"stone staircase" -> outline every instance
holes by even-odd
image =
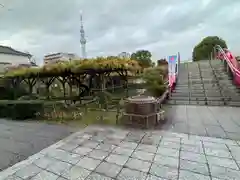
[[[238,88],[232,84],[232,80],[227,74],[224,69],[223,63],[219,60],[205,60],[203,61],[187,63],[180,64],[179,68],[179,72],[178,81],[175,89],[172,93],[167,103],[174,105],[188,104],[193,105],[199,105],[234,106],[240,106],[240,92]]]

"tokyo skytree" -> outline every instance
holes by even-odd
[[[83,60],[84,59],[87,58],[86,51],[86,44],[85,33],[83,23],[83,19],[82,12],[80,12],[80,19],[81,23],[80,32],[80,37],[81,49],[82,53],[81,51],[82,55]]]

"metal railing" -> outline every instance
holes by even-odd
[[[231,71],[233,75],[235,81],[236,79],[238,83],[238,85],[240,85],[240,81],[239,83],[240,77],[240,71],[239,67],[236,67],[231,60],[230,60],[225,52],[220,45],[218,45],[214,47],[217,52],[221,54],[219,55],[222,55],[224,59],[227,63],[227,64]],[[233,58],[236,63],[234,64],[238,64],[237,60]]]

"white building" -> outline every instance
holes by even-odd
[[[69,61],[79,59],[79,58],[76,54],[72,53],[53,53],[55,54],[51,54],[44,56],[44,64],[48,64],[64,61]]]
[[[31,60],[32,56],[31,54],[18,51],[10,47],[0,45],[0,73],[3,73],[10,67],[28,66],[32,66],[32,64]]]

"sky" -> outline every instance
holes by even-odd
[[[37,60],[37,64],[42,64],[43,56],[50,53],[63,52],[75,53],[81,56],[80,39],[80,12],[82,11],[87,42],[86,47],[88,57],[116,55],[122,52],[132,52],[143,49],[151,51],[154,61],[180,52],[182,60],[191,60],[193,47],[205,37],[210,35],[222,37],[227,43],[231,51],[235,54],[240,54],[240,13],[238,12],[240,8],[240,0],[133,0],[0,0],[0,11],[0,45],[7,45],[18,50],[30,52]]]

